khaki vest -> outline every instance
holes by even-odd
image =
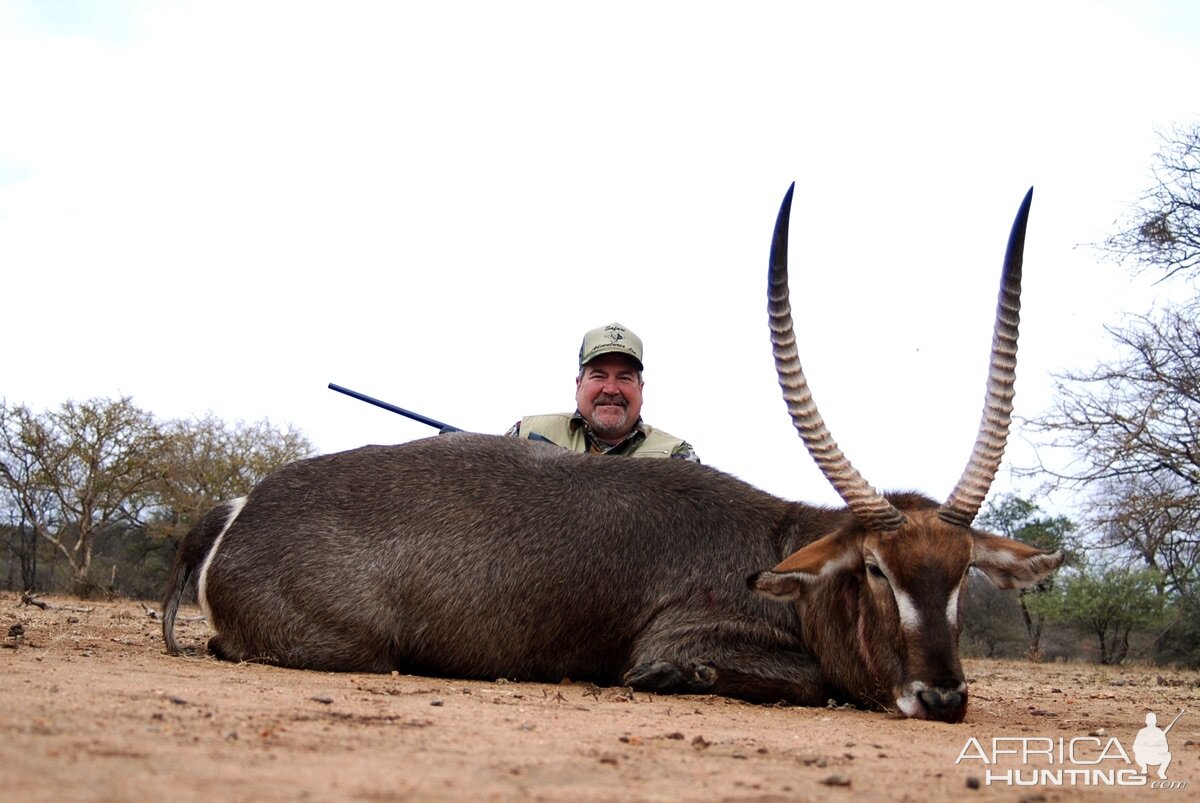
[[[570,427],[572,416],[568,414],[552,414],[525,417],[521,420],[519,437],[528,439],[534,434],[563,448],[580,453],[588,452],[584,426]],[[670,457],[673,451],[684,444],[683,440],[643,423],[641,428],[645,435],[630,446],[625,446],[618,455],[637,458],[655,458]]]

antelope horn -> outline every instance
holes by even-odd
[[[787,269],[788,230],[794,186],[793,182],[786,194],[778,214],[772,242],[768,283],[768,307],[772,346],[780,385],[793,423],[808,451],[826,478],[863,525],[871,531],[898,530],[906,521],[906,517],[869,484],[848,461],[830,434],[812,398],[798,355],[790,306]]]
[[[950,524],[967,527],[973,522],[999,468],[1009,430],[1013,403],[1020,305],[1020,290],[1024,242],[1033,189],[1029,189],[1017,213],[1008,241],[1000,288],[983,413],[977,438],[967,466],[952,493],[938,511],[939,517]]]

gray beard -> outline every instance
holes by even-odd
[[[604,425],[599,423],[594,413],[588,422],[595,434],[603,438],[611,438],[616,437],[622,433],[628,424],[628,408],[622,408],[622,413],[618,421],[611,425]]]

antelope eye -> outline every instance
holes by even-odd
[[[867,566],[868,571],[871,576],[878,579],[886,579],[886,576],[882,569],[875,563],[868,563]]]

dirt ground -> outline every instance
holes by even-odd
[[[95,602],[45,596],[46,609],[23,604],[20,595],[0,593],[0,799],[7,801],[234,800],[696,800],[1071,800],[1089,798],[1196,800],[1200,784],[1200,673],[1139,666],[1122,667],[973,660],[965,662],[973,697],[966,723],[956,725],[910,721],[889,713],[754,705],[711,696],[662,696],[578,683],[554,685],[381,675],[319,673],[164,655],[159,624],[138,601]],[[1113,770],[1110,777],[1141,780],[1121,752],[1134,759],[1133,740],[1151,710],[1163,725],[1187,708],[1167,737],[1172,754],[1167,787],[1111,786],[1091,769]],[[1065,766],[1054,756],[994,754],[992,747],[1046,749],[1045,738],[1061,739],[1069,748]],[[182,644],[202,644],[210,632],[198,618],[178,624]],[[1032,773],[1066,766],[1063,786]]]

